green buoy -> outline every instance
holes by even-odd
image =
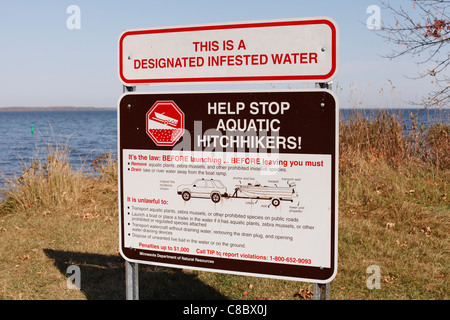
[[[35,126],[31,125],[31,134],[34,134],[34,127]]]

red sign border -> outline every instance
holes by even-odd
[[[159,146],[171,146],[175,145],[182,136],[184,133],[184,120],[185,116],[183,111],[180,108],[174,101],[170,100],[163,100],[159,101],[156,101],[146,114],[146,131],[147,135],[151,138],[154,143]],[[149,133],[148,124],[148,117],[149,113],[151,113],[153,109],[155,109],[159,103],[169,103],[181,113],[182,130],[181,133],[175,138],[177,139],[170,143],[160,143],[156,142],[154,137]]]
[[[133,85],[141,85],[163,83],[161,84],[178,83],[185,83],[190,82],[194,83],[205,82],[244,81],[309,81],[326,82],[332,78],[337,73],[338,65],[337,49],[338,31],[337,27],[333,20],[325,18],[298,20],[276,21],[272,21],[215,25],[190,26],[162,28],[141,30],[133,30],[124,32],[119,39],[119,77],[124,84]],[[329,26],[332,32],[332,66],[330,72],[324,75],[270,76],[271,75],[263,76],[217,77],[172,78],[150,79],[146,79],[128,80],[123,74],[123,42],[126,37],[132,35],[139,35],[168,33],[217,30],[236,29],[272,27],[307,25],[317,25],[324,24]]]

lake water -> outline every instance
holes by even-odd
[[[20,175],[22,171],[22,165],[28,167],[36,156],[36,150],[41,150],[50,143],[67,144],[71,151],[69,161],[73,167],[82,167],[87,171],[93,171],[90,165],[92,160],[105,153],[117,153],[117,115],[115,110],[78,110],[74,111],[0,111],[0,184],[4,183],[3,177],[9,178]],[[450,124],[450,110],[434,110],[412,109],[410,110],[390,110],[389,112],[396,114],[400,113],[406,130],[411,126],[411,111],[418,123],[429,124],[437,120]],[[355,110],[342,109],[340,121],[346,121]],[[360,112],[364,117],[371,118],[374,113],[366,110]]]
[[[77,110],[75,111],[16,111],[0,112],[0,173],[0,184],[4,183],[3,176],[10,178],[15,175],[19,177],[22,172],[22,165],[28,167],[36,156],[39,149],[41,153],[49,144],[68,145],[70,152],[70,157],[69,161],[73,167],[80,168],[81,166],[87,170],[92,170],[90,165],[92,160],[107,152],[117,153],[117,116],[115,110]]]

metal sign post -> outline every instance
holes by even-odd
[[[126,299],[129,300],[139,300],[139,289],[138,268],[139,264],[131,262],[125,260],[125,265]],[[123,93],[136,91],[136,87],[130,87],[123,85]]]
[[[330,283],[323,283],[325,284],[319,283],[314,283],[313,288],[313,294],[314,300],[329,300],[330,298]],[[316,88],[319,88],[332,90],[332,86],[330,81],[330,83],[316,83]]]
[[[329,283],[323,284],[315,283],[313,287],[313,294],[314,300],[329,300],[330,298],[330,285]]]
[[[125,260],[126,285],[126,299],[129,300],[139,300],[139,290],[138,269],[138,263],[132,263]]]

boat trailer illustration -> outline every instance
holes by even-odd
[[[221,198],[236,198],[258,200],[269,200],[274,207],[278,207],[281,203],[281,201],[286,201],[293,202],[298,195],[295,182],[288,183],[288,187],[275,186],[266,186],[258,183],[254,184],[240,184],[236,186],[232,195],[227,194],[227,189],[220,180],[212,179],[197,179],[191,184],[180,185],[177,189],[177,193],[186,201],[188,201],[192,198],[209,198],[215,203],[219,202]]]
[[[176,127],[178,120],[167,116],[163,113],[159,113],[155,112],[154,115],[156,116],[151,119],[152,120],[172,127]]]
[[[237,185],[234,192],[230,197],[233,198],[260,199],[266,200],[270,200],[274,207],[278,207],[282,201],[288,201],[293,202],[293,197],[298,195],[295,189],[296,183],[288,183],[288,187],[272,186],[267,186],[259,184],[250,184],[250,183],[246,185]]]

